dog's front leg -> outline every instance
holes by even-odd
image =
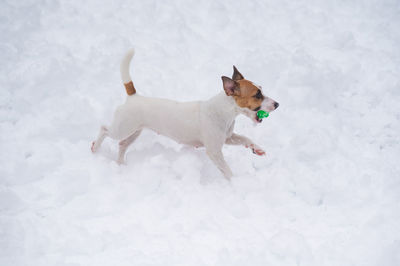
[[[265,151],[257,145],[253,143],[250,139],[244,136],[233,133],[230,137],[226,139],[225,143],[227,144],[234,145],[242,145],[246,147],[246,148],[250,147],[255,154],[260,155],[260,156],[265,155]]]
[[[226,179],[230,180],[230,179],[232,176],[232,172],[225,160],[223,154],[221,150],[222,146],[220,149],[218,149],[214,147],[207,147],[206,145],[206,152],[209,157],[214,163],[217,167],[223,174]]]

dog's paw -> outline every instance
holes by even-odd
[[[95,146],[95,141],[93,141],[91,147],[92,154],[93,153],[97,152],[96,151]]]
[[[264,150],[260,149],[253,149],[253,153],[260,156],[265,156],[266,154]]]
[[[260,156],[265,156],[266,154],[266,152],[262,149],[256,145],[251,145],[250,148],[251,148],[253,153]]]
[[[126,165],[126,161],[123,159],[118,159],[116,162],[117,164],[121,166],[122,165]]]

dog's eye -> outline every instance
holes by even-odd
[[[255,97],[257,99],[262,99],[263,97],[262,92],[261,94],[261,90],[256,91],[258,92],[252,97]]]

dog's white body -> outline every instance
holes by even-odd
[[[145,97],[136,94],[128,96],[125,103],[117,108],[111,127],[102,126],[98,139],[92,144],[92,151],[95,152],[101,144],[104,138],[108,136],[114,139],[120,140],[120,148],[118,162],[123,164],[125,152],[128,147],[139,135],[144,127],[175,140],[180,143],[199,147],[204,146],[209,157],[223,173],[225,177],[230,178],[232,174],[231,170],[224,160],[221,147],[225,144],[242,145],[252,148],[254,152],[260,155],[265,155],[264,151],[255,144],[248,138],[233,133],[235,117],[240,114],[244,114],[251,117],[252,113],[248,109],[238,106],[234,98],[228,96],[223,92],[206,101],[180,102],[165,99]],[[131,81],[129,73],[129,63],[133,55],[133,50],[130,50],[121,63],[121,70],[122,78],[125,84]],[[267,110],[272,111],[271,104],[275,102],[267,97],[261,106],[263,110]]]

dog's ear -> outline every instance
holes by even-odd
[[[233,66],[233,72],[234,70],[232,77],[232,79],[236,81],[237,80],[239,80],[244,79],[243,75],[239,72],[235,66]]]
[[[240,91],[239,84],[235,81],[226,76],[222,76],[223,85],[225,92],[227,96],[238,95],[240,95]]]

